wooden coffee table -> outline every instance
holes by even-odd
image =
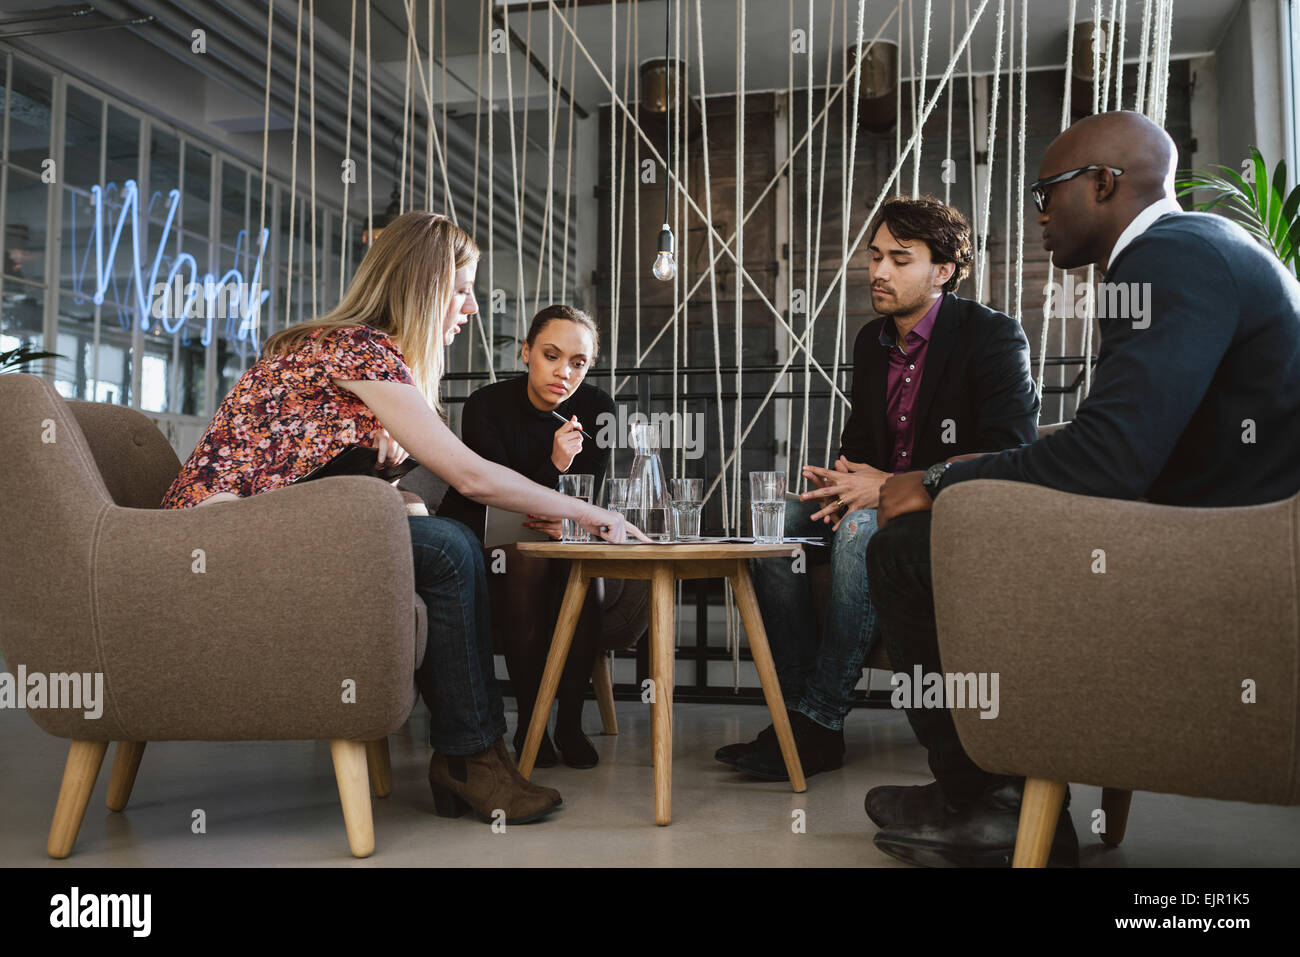
[[[676,580],[724,577],[730,580],[793,790],[800,793],[807,789],[748,568],[750,558],[793,558],[803,546],[796,544],[700,544],[628,545],[522,542],[517,545],[520,554],[541,558],[570,559],[572,566],[520,762],[520,771],[525,778],[530,777],[589,584],[592,578],[648,579],[651,583],[649,639],[654,695],[651,712],[656,824],[669,825],[671,817],[672,707],[674,659],[674,584]]]

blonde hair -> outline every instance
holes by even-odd
[[[442,325],[453,298],[456,271],[477,261],[481,253],[472,238],[445,216],[422,210],[404,213],[381,231],[362,259],[340,303],[326,315],[285,328],[269,337],[263,345],[263,358],[286,354],[301,348],[317,330],[329,330],[364,325],[390,337],[406,361],[418,388],[435,411],[440,412],[439,385],[444,369]],[[313,354],[319,350],[319,341],[313,347]]]

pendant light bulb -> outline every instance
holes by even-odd
[[[673,250],[674,244],[674,238],[669,226],[666,222],[662,227],[658,243],[658,252],[652,268],[652,272],[655,278],[664,282],[670,282],[676,277],[676,264]]]

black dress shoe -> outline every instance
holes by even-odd
[[[939,783],[935,781],[923,786],[882,786],[871,789],[866,795],[864,803],[866,814],[880,828],[901,824],[914,825],[925,820],[942,807],[943,796]]]
[[[838,769],[843,765],[844,741],[842,729],[835,731],[825,728],[800,712],[788,711],[789,719],[804,776],[809,777],[822,771]],[[774,732],[769,742],[763,746],[741,756],[736,763],[737,769],[749,775],[764,780],[789,781],[788,773]]]
[[[715,759],[732,767],[736,767],[738,760],[744,755],[768,746],[778,747],[774,727],[769,725],[759,733],[754,741],[743,743],[736,743],[720,747],[715,753]]]
[[[548,731],[544,730],[534,765],[537,768],[552,768],[558,764],[557,756],[550,737]],[[528,728],[524,725],[516,733],[513,740],[516,756],[516,764],[522,764],[522,753]]]
[[[1018,830],[1023,781],[1016,778],[999,778],[990,784],[974,803],[959,808],[944,800],[928,811],[913,814],[918,820],[887,826],[875,835],[874,842],[882,851],[899,860],[928,867],[1010,867]],[[1078,841],[1066,806],[1062,806],[1048,861],[1048,867],[1078,867]]]
[[[579,728],[562,730],[557,726],[554,743],[560,759],[567,766],[578,769],[586,769],[594,767],[598,764],[598,754],[591,742]]]

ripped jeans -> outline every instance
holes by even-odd
[[[831,563],[831,593],[823,621],[821,645],[816,644],[815,625],[819,616],[813,605],[808,573],[795,572],[790,558],[750,560],[750,569],[783,694],[789,707],[831,730],[841,730],[875,638],[875,613],[868,591],[865,558],[867,544],[877,528],[875,509],[858,510],[847,514],[836,531],[809,518],[820,506],[814,502],[786,502],[785,535],[795,537],[822,537],[830,547],[810,546],[805,551],[809,566]]]

